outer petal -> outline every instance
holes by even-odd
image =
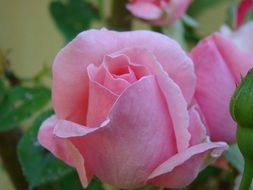
[[[228,146],[224,143],[220,142],[218,143],[204,143],[193,146],[180,153],[179,153],[174,156],[170,158],[154,170],[148,179],[149,179],[148,183],[157,186],[167,187],[172,188],[176,188],[183,187],[191,183],[205,164],[205,160],[208,153],[215,158],[221,155],[221,154]]]
[[[253,40],[252,36],[253,28],[253,21],[249,22],[240,27],[238,30],[231,32],[230,30],[230,33],[226,33],[224,34],[222,30],[221,32],[222,36],[223,36],[233,42],[233,43],[240,51],[241,52],[246,54],[249,53],[253,52]],[[225,27],[224,25],[223,29]],[[229,30],[228,28],[227,30]]]
[[[241,79],[241,76],[245,76],[249,69],[253,67],[253,41],[251,36],[247,38],[246,36],[245,39],[236,38],[233,44],[232,42],[232,38],[227,39],[222,36],[218,34],[215,34],[214,37],[215,42],[220,53],[235,77],[236,79],[236,83],[239,83]],[[243,43],[248,40],[249,45],[246,47],[241,44],[245,44],[244,45],[247,43]],[[252,49],[249,48],[250,44],[252,47]],[[253,31],[253,26],[252,29],[251,34]]]
[[[224,61],[217,47],[211,36],[211,37],[207,38],[198,44],[197,47],[192,50],[191,56],[195,64],[196,73],[197,77],[197,84],[196,91],[195,95],[200,108],[204,115],[208,126],[211,138],[214,141],[222,141],[231,142],[235,140],[235,128],[236,126],[229,113],[229,102],[234,90],[236,86],[234,77],[231,73],[229,68]]]
[[[53,88],[52,92],[53,104],[57,116],[62,119],[67,119],[82,124],[86,124],[86,116],[88,104],[88,78],[86,70],[87,65],[90,64],[101,65],[104,55],[107,55],[124,48],[141,47],[146,48],[151,51],[176,83],[180,86],[180,87],[189,104],[194,92],[195,76],[193,70],[193,66],[192,62],[185,53],[175,41],[163,35],[157,33],[145,31],[123,32],[115,32],[104,30],[89,30],[78,35],[75,39],[59,52],[55,59],[53,67]]]
[[[52,116],[52,117],[48,118],[42,125],[39,131],[38,136],[39,143],[44,147],[51,151],[55,156],[64,161],[68,164],[76,168],[80,177],[83,187],[87,187],[88,183],[92,176],[92,174],[86,166],[85,168],[85,163],[84,159],[80,153],[71,142],[67,139],[63,139],[58,137],[53,134],[54,129],[58,121],[56,117]]]
[[[87,135],[83,132],[79,134],[68,135],[71,140],[85,158],[95,175],[107,183],[123,188],[134,188],[143,185],[146,179],[153,169],[157,167],[162,162],[176,153],[175,142],[171,121],[163,97],[152,75],[141,79],[128,88],[119,98],[114,105],[105,126],[94,132]],[[64,131],[64,127],[57,128]],[[85,136],[79,136],[83,134]]]
[[[127,5],[127,9],[134,15],[142,19],[149,20],[154,20],[160,18],[162,15],[162,9],[157,6],[151,3],[147,2],[136,2]]]

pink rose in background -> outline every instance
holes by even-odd
[[[253,7],[253,0],[241,0],[236,10],[236,26],[237,28],[242,25],[246,17],[249,12]]]
[[[191,2],[191,0],[130,0],[130,2],[127,6],[127,8],[133,15],[149,22],[155,25],[168,25],[179,19],[179,18],[183,16],[187,8]]]
[[[90,179],[95,175],[106,183],[125,189],[131,189],[148,184],[167,187],[181,187],[187,185],[197,176],[198,172],[206,166],[208,158],[217,158],[227,147],[226,143],[220,142],[210,142],[204,125],[200,117],[198,107],[192,101],[195,88],[195,76],[192,61],[175,41],[161,34],[147,31],[118,32],[103,30],[89,30],[80,34],[57,54],[53,67],[53,104],[56,114],[45,121],[42,125],[39,132],[39,142],[59,158],[77,169],[83,186],[86,187]]]
[[[211,136],[211,140],[223,140],[229,142],[235,141],[236,124],[231,117],[229,111],[229,105],[230,99],[236,87],[236,84],[239,84],[242,76],[245,76],[248,70],[253,67],[253,39],[252,35],[253,31],[253,21],[243,26],[236,31],[232,32],[226,28],[223,27],[221,34],[216,33],[204,39],[192,50],[190,54],[194,62],[197,78],[196,92],[195,96],[202,112],[203,112]]]

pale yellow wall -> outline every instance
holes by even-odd
[[[48,10],[48,4],[50,0],[0,0],[0,48],[9,49],[11,50],[9,57],[13,68],[19,76],[26,77],[30,77],[37,73],[44,63],[51,65],[53,58],[58,50],[65,44],[61,35],[50,17]],[[0,162],[0,189],[9,190],[14,190],[14,189],[7,176],[3,173],[3,169]]]
[[[59,48],[63,46],[64,42],[62,37],[52,20],[49,13],[48,9],[48,5],[50,0],[0,0],[0,48],[11,49],[11,53],[9,55],[12,65],[15,71],[21,76],[31,76],[37,73],[40,68],[41,68],[43,63],[51,64],[54,57]]]
[[[23,77],[27,77],[32,76],[37,73],[44,63],[51,65],[54,57],[58,50],[65,44],[62,36],[56,27],[49,13],[48,8],[49,0],[0,0],[0,48],[11,49],[9,56],[13,68],[17,74]],[[220,5],[209,10],[201,14],[198,20],[201,22],[199,33],[203,35],[208,34],[216,28],[218,30],[220,25],[223,23],[225,12],[226,14],[227,1],[223,1],[226,3],[221,3]]]

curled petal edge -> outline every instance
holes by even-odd
[[[222,152],[228,148],[228,146],[226,143],[222,142],[217,142],[213,143],[202,143],[191,147],[171,157],[160,165],[151,173],[147,180],[149,180],[159,176],[170,172],[173,171],[174,168],[183,164],[192,157],[198,154],[200,154],[211,150],[211,153],[210,153],[213,158],[215,158],[219,157],[222,153]]]
[[[85,167],[85,160],[77,149],[71,142],[70,140],[65,138],[61,138],[55,135],[54,134],[55,126],[58,122],[58,119],[53,115],[43,122],[38,134],[38,140],[41,145],[52,152],[55,156],[63,160],[68,164],[76,168],[81,180],[82,185],[85,189],[87,187],[89,182],[92,177],[92,173],[88,170]]]

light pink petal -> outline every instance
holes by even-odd
[[[164,16],[159,19],[158,18],[155,22],[154,20],[154,24],[159,25],[168,25],[174,22],[179,19],[185,14],[186,10],[190,4],[191,2],[191,0],[170,0],[170,1],[165,7],[165,4],[162,8],[164,12]]]
[[[243,25],[237,30],[232,33],[231,34],[230,38],[243,53],[252,53],[253,51],[253,40],[252,36],[253,28],[253,21],[252,21]]]
[[[192,146],[198,144],[199,144],[205,141],[207,137],[206,135],[207,135],[206,127],[201,119],[199,111],[196,105],[195,105],[191,107],[189,111],[190,122],[189,127],[189,131],[191,135],[190,145]]]
[[[127,189],[142,186],[151,171],[167,158],[175,154],[176,150],[174,134],[172,126],[165,102],[153,76],[148,76],[141,79],[128,88],[119,98],[114,105],[107,121],[104,127],[97,131],[88,135],[81,137],[72,137],[71,140],[78,149],[84,156],[95,175],[105,182],[118,187]]]
[[[68,164],[76,168],[80,177],[83,187],[87,187],[88,183],[92,177],[92,173],[91,172],[86,165],[83,157],[73,144],[72,144],[70,140],[62,138],[60,138],[54,135],[54,129],[58,122],[57,117],[53,116],[44,121],[41,127],[40,128],[38,135],[38,140],[41,145],[51,151],[54,155]]]
[[[228,66],[231,70],[236,79],[236,83],[238,84],[241,79],[241,76],[245,76],[249,69],[253,68],[253,42],[252,37],[248,35],[243,38],[244,37],[239,38],[237,37],[233,39],[234,38],[226,38],[218,34],[214,34],[214,39],[220,52]],[[250,30],[250,35],[251,35],[253,31],[253,26],[251,32]]]
[[[53,67],[53,87],[52,91],[53,105],[57,116],[62,119],[67,119],[82,124],[86,124],[86,115],[88,107],[88,85],[89,83],[86,68],[88,64],[93,64],[97,66],[101,64],[105,55],[108,55],[121,49],[139,47],[145,48],[152,52],[164,69],[180,87],[188,103],[191,101],[194,92],[195,76],[193,70],[193,66],[192,62],[186,54],[178,44],[178,43],[164,35],[148,31],[116,32],[103,29],[101,30],[90,30],[80,33],[75,39],[59,52],[55,59]]]
[[[136,78],[134,73],[131,69],[130,64],[131,64],[129,58],[125,55],[121,54],[123,55],[113,56],[111,55],[105,56],[104,60],[104,64],[109,73],[111,73],[114,78],[119,79],[124,79],[130,83],[132,83],[136,81]]]
[[[191,0],[171,0],[169,4],[169,6],[174,8],[174,9],[171,15],[173,21],[174,21],[178,19],[182,16],[183,16],[191,2],[193,1]]]
[[[120,55],[115,57],[111,56],[105,56],[103,63],[103,66],[106,71],[105,80],[104,78],[103,84],[106,88],[110,89],[110,90],[118,95],[119,95],[132,83],[137,80],[136,79],[135,75],[129,66],[131,66],[130,65],[128,57],[124,55]]]
[[[98,73],[97,72],[97,67],[96,69],[94,65],[89,65],[88,68],[87,68],[90,80],[89,85],[89,100],[88,105],[87,122],[87,126],[92,127],[96,127],[100,126],[103,121],[105,121],[113,105],[118,97],[117,95],[108,89],[97,82],[95,80]],[[103,75],[99,73],[100,74],[99,76]]]
[[[222,141],[231,142],[235,140],[235,128],[236,126],[230,115],[229,110],[229,105],[230,99],[235,89],[236,85],[234,77],[231,73],[230,69],[224,60],[211,36],[205,39],[196,46],[191,52],[191,56],[195,64],[195,68],[197,77],[197,84],[196,91],[195,95],[200,108],[204,115],[208,126],[211,138],[214,141]]]
[[[80,34],[71,42],[60,51],[57,55],[54,62],[53,69],[53,86],[52,93],[53,105],[56,112],[57,116],[63,119],[67,119],[78,123],[85,124],[86,120],[86,116],[88,100],[88,93],[89,95],[88,86],[88,78],[86,68],[88,64],[93,64],[98,65],[102,63],[102,60],[105,54],[114,50],[117,49],[117,45],[113,43],[115,40],[111,34],[107,35],[108,31],[90,30]],[[108,41],[112,44],[108,46]]]
[[[149,20],[154,20],[160,18],[162,15],[162,10],[157,6],[151,3],[147,2],[135,2],[137,3],[132,3],[127,5],[127,9],[134,15],[142,19]]]
[[[166,101],[170,115],[172,119],[177,145],[178,151],[182,151],[184,149],[188,147],[190,139],[190,134],[187,129],[189,124],[189,118],[187,108],[187,104],[182,94],[181,90],[176,83],[171,80],[167,73],[166,73],[158,62],[147,49],[141,48],[134,48],[130,49],[125,49],[116,53],[123,53],[128,56],[132,63],[141,65],[145,65],[149,70],[151,72],[155,75],[157,81]]]
[[[177,84],[180,88],[188,104],[190,104],[194,93],[195,87],[196,78],[194,73],[194,69],[192,61],[186,54],[182,49],[177,42],[167,37],[167,36],[156,33],[144,31],[137,31],[131,36],[126,34],[125,38],[132,37],[132,40],[126,41],[125,47],[130,49],[130,48],[134,47],[147,49],[148,51],[152,53],[157,60],[162,66],[163,68],[169,75]]]
[[[253,28],[253,21],[252,21],[243,25],[238,29],[236,31],[232,31],[227,27],[229,26],[223,26],[221,29],[221,35],[227,39],[231,42],[233,42],[230,44],[233,44],[243,53],[248,54],[253,52],[253,40],[252,36]],[[221,36],[217,36],[220,37],[221,39]],[[231,43],[227,43],[229,44]]]
[[[186,186],[190,183],[197,177],[198,173],[202,170],[206,163],[205,162],[207,156],[208,156],[209,152],[214,159],[221,155],[222,152],[228,148],[226,143],[219,142],[217,143],[204,143],[193,146],[180,153],[177,154],[170,158],[155,169],[149,177],[148,183],[152,185],[165,187],[172,188],[177,188]]]

